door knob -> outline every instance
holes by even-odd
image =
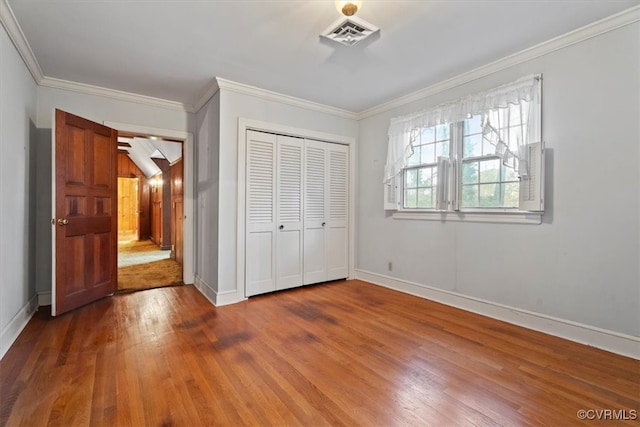
[[[326,224],[326,222],[323,222],[322,224],[323,228]]]
[[[280,225],[279,228],[281,230],[285,229],[284,228],[284,225]]]
[[[58,225],[64,226],[62,225],[66,225],[70,222],[65,218],[59,218],[57,221]]]

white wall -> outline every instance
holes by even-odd
[[[357,268],[362,271],[399,279],[623,334],[640,337],[640,212],[639,208],[640,84],[640,23],[635,23],[573,45],[422,100],[365,119],[360,122]],[[385,159],[389,119],[508,82],[530,73],[543,73],[543,138],[548,149],[546,210],[542,225],[522,225],[430,222],[393,219],[383,211],[382,178]],[[393,271],[386,270],[389,261],[393,262]]]
[[[218,91],[197,114],[196,173],[196,264],[195,268],[196,276],[195,285],[208,297],[213,300],[217,289],[218,261],[218,206],[219,184],[220,93]]]
[[[131,124],[192,133],[195,128],[195,114],[168,108],[94,95],[48,87],[40,86],[38,90],[38,115],[37,128],[52,128],[53,109],[57,108],[100,123],[106,121]]]
[[[244,296],[244,289],[236,289],[236,233],[238,172],[237,167],[238,143],[238,119],[243,118],[303,129],[357,138],[358,126],[357,121],[300,107],[236,92],[224,88],[219,90],[219,136],[209,135],[208,140],[199,139],[199,150],[218,149],[218,214],[208,210],[200,211],[207,217],[199,218],[205,223],[210,224],[217,221],[217,248],[212,248],[213,242],[201,245],[199,257],[209,261],[217,256],[217,277],[201,277],[209,285],[217,296],[217,301],[226,303],[241,300]],[[208,113],[199,112],[198,117]]]
[[[34,247],[32,236],[33,201],[29,197],[29,191],[33,184],[33,171],[29,161],[33,159],[33,146],[35,138],[35,130],[37,94],[36,85],[4,28],[0,25],[0,201],[0,284],[0,357],[2,357],[26,323],[35,307],[35,284],[29,282],[33,271],[29,271],[29,263],[32,258]]]

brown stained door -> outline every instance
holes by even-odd
[[[138,186],[139,178],[130,178],[118,177],[118,234],[119,240],[138,240]]]
[[[52,315],[58,315],[114,293],[117,287],[117,131],[63,111],[55,110],[54,174],[54,226],[55,256],[52,292]]]

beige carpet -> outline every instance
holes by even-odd
[[[159,249],[156,245],[149,241],[132,242],[120,243],[118,249],[118,291],[140,290],[166,286],[171,286],[182,283],[182,266],[175,261],[169,258],[170,251],[164,251]]]

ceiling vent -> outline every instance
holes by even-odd
[[[347,46],[351,46],[379,31],[379,28],[362,19],[353,16],[348,17],[342,17],[336,21],[320,34],[325,37]]]

